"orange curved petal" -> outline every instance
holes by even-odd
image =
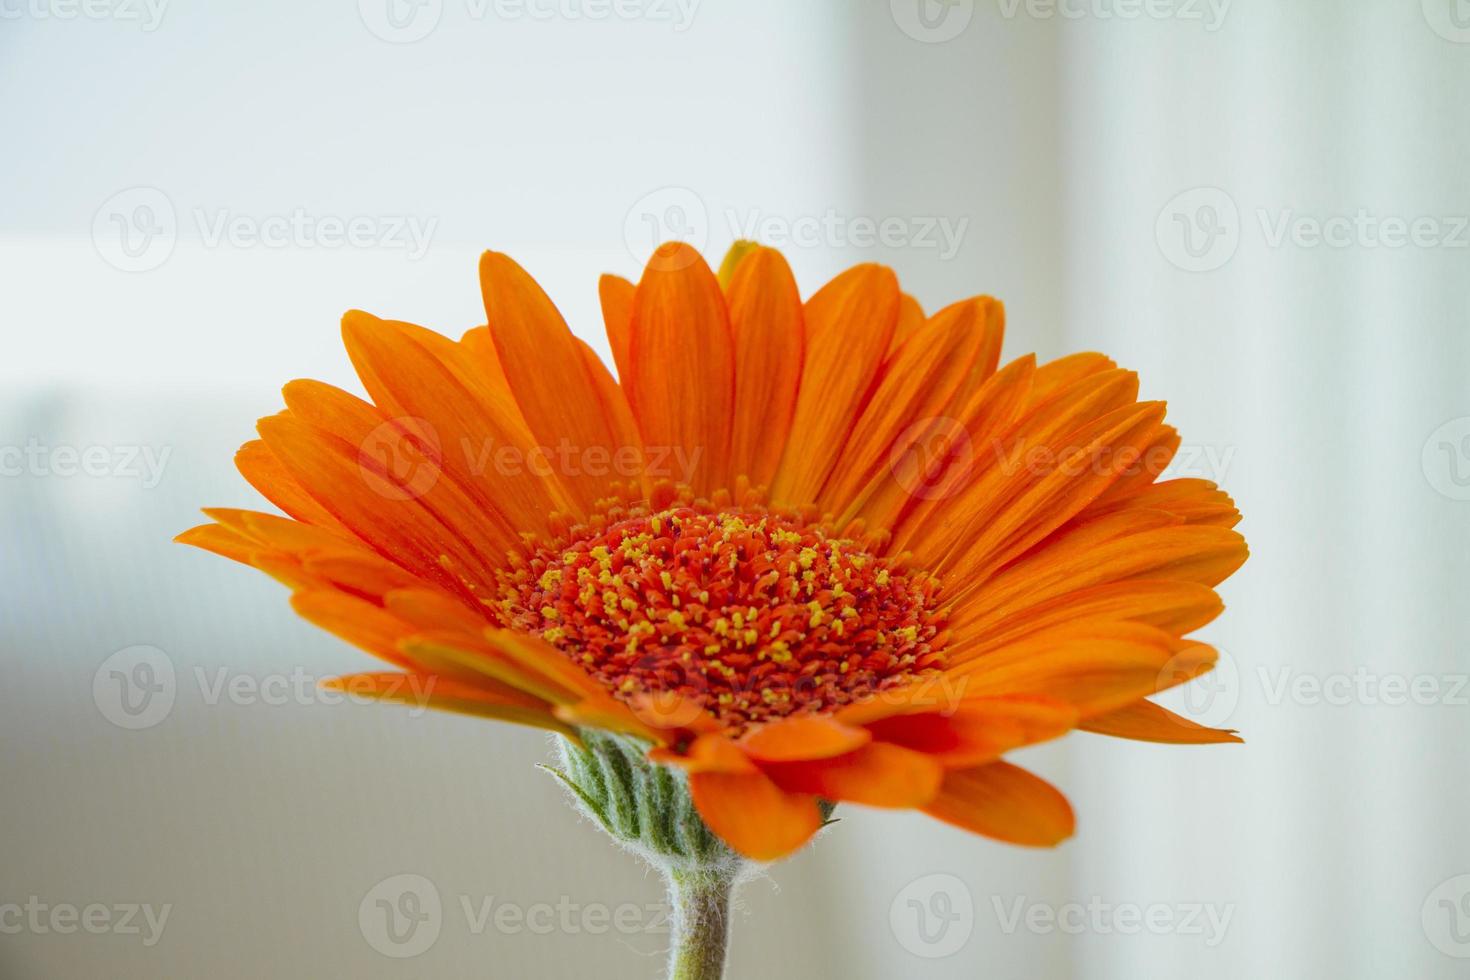
[[[1087,720],[1079,726],[1082,730],[1134,740],[1173,744],[1204,744],[1239,743],[1243,741],[1233,730],[1217,729],[1204,726],[1149,701],[1142,700],[1125,707]]]
[[[767,485],[773,477],[789,437],[802,370],[805,342],[801,303],[795,280],[784,258],[773,249],[757,247],[748,252],[733,273],[728,289],[728,304],[735,345],[735,373],[736,383],[731,447],[732,475],[746,475],[756,486]]]
[[[897,281],[892,271],[880,265],[859,265],[837,276],[809,299],[803,309],[807,344],[790,437],[771,488],[772,499],[777,503],[797,506],[813,502],[831,471],[875,385],[879,366],[887,350],[898,315],[899,295]]]
[[[856,751],[871,740],[871,735],[864,729],[843,724],[830,716],[806,715],[785,718],[754,728],[739,741],[746,754],[762,762],[784,762],[828,758]]]
[[[1066,798],[1051,785],[1023,769],[1004,762],[995,762],[984,766],[947,772],[939,793],[922,810],[929,815],[966,830],[1018,845],[1044,847],[1055,846],[1072,835],[1075,829],[1075,816]]]
[[[787,793],[763,773],[695,772],[688,777],[691,798],[708,827],[732,848],[749,859],[766,862],[784,857],[801,847],[821,828],[823,822],[815,795],[803,793]]]
[[[833,801],[849,802],[878,807],[911,809],[923,806],[935,798],[943,779],[944,769],[939,761],[927,754],[894,744],[875,742],[852,752],[826,759],[762,765],[763,770],[779,786],[787,791],[811,794]]]
[[[662,245],[652,257],[634,295],[630,346],[631,372],[622,380],[646,446],[662,452],[678,454],[693,470],[695,491],[707,493],[726,485],[734,385],[733,340],[724,297],[703,258],[685,243]]]

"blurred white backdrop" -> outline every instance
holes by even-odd
[[[1181,470],[1218,479],[1239,499],[1254,557],[1224,589],[1229,610],[1205,635],[1227,653],[1221,670],[1176,707],[1244,732],[1246,746],[1163,750],[1080,734],[1028,755],[1077,805],[1079,835],[1054,853],[1011,850],[914,817],[849,808],[814,847],[745,890],[732,977],[1458,978],[1470,957],[1470,708],[1463,586],[1470,578],[1470,187],[1470,15],[1452,0],[1284,5],[1198,0],[895,0],[884,2],[367,0],[229,6],[197,0],[0,0],[0,180],[0,659],[0,977],[653,977],[661,967],[660,885],[579,822],[535,764],[547,756],[541,736],[459,718],[321,702],[310,681],[363,666],[366,658],[297,619],[263,575],[168,543],[203,504],[258,504],[229,461],[291,376],[353,386],[336,321],[351,306],[457,333],[483,319],[473,269],[481,248],[511,251],[544,283],[578,332],[605,353],[595,291],[599,272],[632,273],[659,237],[692,237],[714,255],[749,230],[786,250],[806,290],[851,261],[887,261],[929,307],[982,290],[1007,300],[1009,355],[1100,349],[1136,370],[1185,434]],[[397,947],[358,912],[409,883],[441,902],[432,946]],[[171,695],[134,717],[109,698],[108,672],[145,662]],[[52,909],[106,907],[96,932],[53,927]],[[622,910],[623,927],[595,927],[596,909]]]

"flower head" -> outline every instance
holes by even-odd
[[[1197,726],[1146,699],[1211,668],[1215,651],[1186,637],[1222,610],[1214,590],[1247,556],[1231,499],[1206,480],[1158,478],[1180,442],[1160,403],[1137,401],[1137,377],[1096,353],[1039,364],[1029,355],[999,367],[1004,309],[984,296],[925,315],[886,268],[866,264],[845,272],[802,302],[786,262],[773,249],[739,246],[715,275],[692,248],[676,244],[659,249],[637,285],[605,276],[600,294],[618,379],[568,327],[540,287],[508,257],[488,252],[480,267],[488,323],[454,341],[419,327],[349,312],[343,338],[370,400],[312,380],[287,384],[284,411],[264,419],[236,459],[245,478],[287,516],[221,508],[180,539],[260,568],[292,587],[295,610],[397,668],[336,679],[333,685],[388,702],[427,696],[430,706],[546,728],[572,739],[609,732],[646,747],[650,762],[684,771],[689,799],[707,827],[738,853],[767,861],[795,850],[821,827],[826,801],[912,809],[1008,842],[1049,846],[1071,835],[1074,816],[1059,792],[1001,756],[1077,729],[1166,743],[1237,741],[1232,733]]]

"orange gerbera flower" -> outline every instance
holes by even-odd
[[[1214,588],[1247,557],[1232,500],[1206,480],[1157,478],[1179,443],[1160,402],[1138,401],[1136,376],[1092,352],[1038,365],[1029,354],[998,368],[1004,312],[989,296],[963,300],[927,317],[884,266],[857,265],[802,301],[786,261],[773,249],[738,245],[716,276],[688,245],[658,250],[638,284],[605,276],[600,291],[617,381],[526,272],[504,255],[487,252],[479,267],[488,323],[454,341],[419,327],[349,312],[342,325],[347,349],[371,401],[315,381],[287,384],[284,412],[265,418],[236,458],[244,477],[288,517],[223,508],[179,539],[258,567],[290,585],[298,613],[399,668],[337,679],[336,687],[390,702],[426,696],[431,706],[547,728],[582,746],[616,737],[648,757],[649,791],[690,801],[706,827],[741,855],[769,861],[797,849],[823,825],[829,801],[921,810],[960,827],[1017,844],[1052,845],[1072,834],[1074,816],[1062,794],[1001,756],[1076,729],[1175,744],[1238,740],[1175,716],[1146,698],[1211,668],[1214,650],[1184,637],[1221,612]],[[680,828],[639,829],[639,808],[613,814],[618,794],[584,751],[564,777],[604,822],[673,842]]]

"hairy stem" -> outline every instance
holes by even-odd
[[[673,909],[669,980],[723,980],[730,927],[730,903],[739,869],[715,867],[695,869],[672,869],[668,871],[669,896]]]

